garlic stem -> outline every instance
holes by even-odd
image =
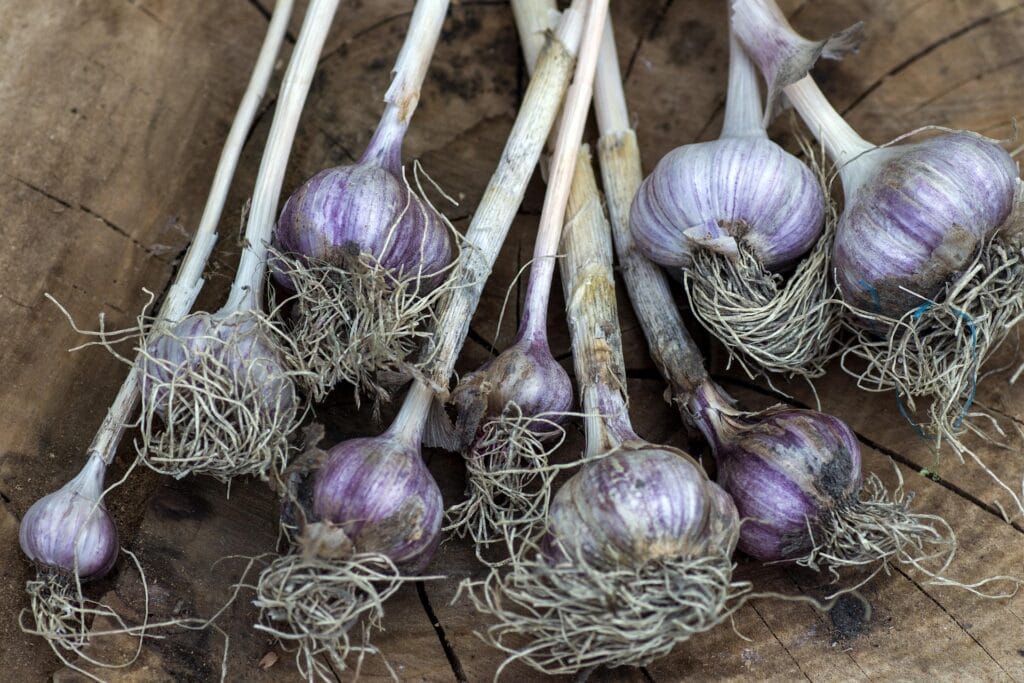
[[[552,27],[553,22],[557,21],[558,13],[556,0],[511,0],[511,7],[522,49],[528,75],[532,75],[542,49],[545,43],[547,31]]]
[[[418,448],[422,439],[423,431],[427,421],[434,396],[433,390],[428,386],[420,382],[414,382],[404,398],[398,413],[387,431],[388,434],[395,436]]]
[[[641,161],[635,133],[630,127],[611,23],[608,22],[595,83],[595,104],[601,137],[598,146],[604,188],[620,269],[626,282],[628,294],[642,327],[654,362],[669,384],[673,397],[682,398],[693,392],[707,377],[701,353],[685,327],[663,271],[640,253],[630,230],[629,220],[631,203],[642,181]]]
[[[616,301],[610,232],[594,176],[589,149],[584,145],[578,152],[561,245],[564,256],[560,261],[567,319],[571,337],[575,371],[584,409],[587,456],[591,457],[606,452],[621,442],[637,439],[630,423],[627,407],[625,369]]]
[[[268,86],[274,67],[293,10],[293,0],[278,0],[251,76],[238,108],[221,154],[203,213],[174,281],[169,288],[157,318],[170,322],[178,321],[190,311],[204,283],[202,274],[218,237],[216,231],[245,140]],[[89,459],[96,457],[108,464],[112,461],[125,429],[137,404],[139,395],[139,363],[137,359],[119,390],[89,448]]]
[[[763,122],[761,99],[756,68],[733,32],[730,32],[729,51],[729,71],[724,120],[720,138],[730,138],[750,136],[767,137]]]
[[[461,256],[451,276],[451,294],[438,309],[433,332],[422,350],[423,372],[427,382],[445,394],[459,352],[467,335],[472,315],[478,304],[484,285],[521,202],[529,179],[539,159],[547,134],[553,123],[570,78],[581,31],[581,19],[576,0],[574,6],[565,11],[555,34],[543,51],[534,76],[531,80],[506,145],[465,235]]]
[[[830,158],[841,170],[862,154],[877,147],[862,138],[830,104],[812,77],[808,75],[783,89],[786,95],[814,136],[821,142]],[[849,191],[844,181],[844,191]]]
[[[529,339],[546,340],[547,312],[557,252],[566,213],[566,204],[577,161],[577,155],[592,97],[594,75],[608,7],[608,0],[592,0],[587,14],[581,46],[572,85],[567,93],[551,164],[547,189],[538,228],[525,304],[526,315],[523,320],[523,332]]]
[[[394,172],[399,172],[401,167],[401,144],[419,100],[422,85],[438,40],[449,4],[448,0],[417,0],[405,38],[392,72],[392,81],[384,97],[386,106],[379,124],[360,161],[364,161],[377,157]]]
[[[288,159],[300,117],[318,62],[321,51],[340,0],[311,0],[282,82],[275,112],[254,187],[245,234],[245,244],[230,294],[220,313],[225,315],[242,310],[261,310],[266,273],[268,251]]]
[[[625,132],[631,129],[628,112],[616,49],[611,17],[609,16],[606,21],[595,78],[594,107],[600,132]],[[637,187],[640,181],[638,176]]]

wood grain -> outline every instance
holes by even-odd
[[[109,326],[129,325],[151,291],[162,293],[201,210],[220,148],[265,28],[272,0],[86,0],[41,2],[8,4],[0,30],[1,253],[0,326],[6,338],[0,353],[0,403],[6,423],[0,437],[0,610],[1,680],[82,680],[16,627],[29,568],[16,548],[17,522],[30,503],[74,472],[125,368],[100,349],[66,353],[80,339],[42,293],[52,292],[84,326],[104,312]],[[873,610],[866,622],[849,603],[829,615],[768,599],[754,599],[737,613],[735,622],[694,639],[644,670],[598,671],[591,681],[750,680],[1024,680],[1024,595],[997,602],[930,585],[921,573],[898,571],[876,578],[861,591]],[[1005,0],[856,0],[852,2],[786,0],[782,6],[799,30],[817,37],[864,18],[869,38],[859,55],[819,70],[823,89],[867,138],[880,142],[926,123],[967,128],[1006,138],[1024,107],[1024,4]],[[239,482],[229,490],[205,480],[165,481],[138,471],[109,500],[127,547],[137,553],[151,589],[149,618],[212,614],[242,577],[245,559],[276,549],[275,500],[257,482]],[[510,12],[505,2],[454,2],[405,148],[460,205],[433,197],[458,227],[464,228],[499,156],[523,90],[524,76]],[[727,37],[725,2],[641,1],[611,4],[628,93],[646,170],[678,144],[717,136],[725,90]],[[996,574],[1024,575],[1024,519],[1008,526],[996,514],[1007,498],[984,473],[949,461],[939,468],[940,482],[916,474],[933,456],[902,419],[891,396],[860,393],[836,368],[816,386],[824,408],[847,419],[861,438],[866,467],[893,485],[898,467],[918,509],[943,515],[953,524],[962,546],[951,574],[964,582]],[[409,0],[345,0],[328,39],[286,176],[286,194],[321,167],[353,161],[371,134],[412,4]],[[444,544],[430,570],[449,577],[406,587],[395,596],[376,642],[403,681],[487,681],[502,659],[473,634],[486,627],[465,601],[454,601],[459,580],[483,573],[465,541]],[[514,278],[529,259],[544,188],[535,177],[484,295],[458,368],[468,372],[509,343],[521,310],[524,284]],[[618,299],[635,423],[644,438],[700,451],[668,404],[622,290]],[[225,639],[209,631],[180,633],[146,643],[142,658],[115,680],[212,680],[218,675]],[[251,628],[257,614],[244,590],[217,622],[229,638],[231,680],[297,680],[291,656]],[[238,252],[238,225],[273,111],[274,85],[246,147],[199,307],[215,308],[227,290]],[[739,559],[738,574],[763,590],[822,597],[833,588],[826,575]],[[366,433],[373,420],[341,389],[316,413],[332,441]],[[985,379],[977,401],[1024,426],[1024,383],[1008,385],[1009,369]],[[140,617],[141,584],[136,570],[123,557],[114,576],[90,588],[93,594]],[[724,367],[723,353],[698,330],[717,376],[750,408],[770,404],[778,395]],[[425,454],[449,504],[460,497],[465,476],[457,456],[434,452]],[[1010,429],[1009,449],[977,448],[999,473],[1020,483],[1024,437]],[[559,286],[550,302],[553,352],[572,370]],[[97,644],[109,656],[121,656],[133,646],[127,639]],[[387,680],[380,661],[370,659],[362,671],[364,680]],[[582,434],[573,426],[560,458],[582,449]],[[1016,362],[1016,336],[993,363],[1008,366]],[[805,386],[778,384],[807,405],[814,399]],[[537,680],[534,672],[513,666],[502,680]]]

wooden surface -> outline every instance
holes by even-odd
[[[99,349],[67,353],[79,340],[42,293],[53,293],[85,325],[102,312],[111,326],[131,324],[149,290],[162,292],[198,218],[221,145],[265,28],[270,0],[40,0],[32,3],[7,1],[0,24],[0,237],[0,327],[5,339],[0,354],[0,548],[0,681],[80,680],[61,666],[42,642],[23,636],[16,625],[30,569],[17,549],[17,522],[34,499],[60,485],[80,466],[85,449],[124,373],[124,367]],[[726,626],[695,639],[646,670],[598,671],[593,681],[744,680],[1024,680],[1024,594],[998,603],[926,585],[919,576],[899,570],[876,578],[862,592],[873,608],[868,621],[851,604],[832,614],[757,600],[736,615],[736,632]],[[820,69],[824,91],[868,138],[879,142],[924,124],[970,128],[998,138],[1011,137],[1011,119],[1024,113],[1024,5],[1006,0],[866,0],[805,2],[782,3],[799,29],[816,36],[866,18],[868,41],[859,57]],[[150,618],[213,612],[240,578],[245,561],[221,557],[256,555],[275,549],[275,503],[267,489],[248,481],[226,489],[206,480],[167,481],[139,471],[108,500],[127,547],[138,553],[151,586]],[[511,126],[523,85],[517,40],[505,2],[455,2],[405,148],[462,204],[446,213],[464,228]],[[726,71],[725,2],[718,0],[638,0],[613,3],[619,48],[646,169],[675,145],[716,136],[720,123]],[[956,527],[962,549],[951,574],[964,580],[998,573],[1024,575],[1024,519],[1005,525],[995,513],[1008,499],[978,470],[949,461],[939,467],[940,482],[916,475],[933,457],[899,416],[892,396],[859,394],[851,382],[835,371],[817,385],[824,407],[848,420],[861,437],[866,466],[891,484],[899,467],[919,509],[942,514]],[[344,0],[313,85],[285,183],[286,193],[320,168],[353,160],[369,137],[411,7],[409,0]],[[482,625],[465,602],[451,604],[459,579],[482,574],[465,543],[444,544],[431,569],[450,578],[405,588],[390,602],[384,632],[375,640],[404,681],[488,680],[502,658],[473,635]],[[515,315],[494,330],[504,293],[530,252],[543,187],[535,180],[488,287],[459,368],[471,370],[510,339]],[[180,634],[148,644],[137,664],[111,680],[215,680],[225,639],[214,632]],[[632,315],[620,301],[637,431],[652,441],[686,446],[686,434],[668,406]],[[230,637],[231,680],[295,681],[291,658],[251,628],[254,612],[244,591],[219,622]],[[238,217],[254,175],[274,104],[270,98],[244,154],[201,305],[215,308],[226,291],[237,255]],[[758,566],[740,557],[739,574],[763,589],[821,596],[829,588],[822,577],[804,570]],[[1007,424],[1024,424],[1024,387],[1008,385],[1003,371],[983,383],[978,400],[1003,415]],[[89,590],[137,615],[141,601],[137,574],[123,558],[113,576]],[[340,390],[318,413],[333,440],[361,433],[367,423]],[[771,392],[724,369],[719,349],[709,349],[724,384],[751,408],[775,401]],[[1021,484],[1024,441],[1012,432],[1010,450],[981,449],[994,470]],[[457,456],[427,453],[449,503],[458,499],[464,482]],[[556,355],[569,362],[557,285],[551,331]],[[364,680],[384,678],[379,661],[366,663]],[[536,680],[537,674],[513,667],[504,680]],[[812,400],[806,386],[782,386],[804,403]],[[116,657],[130,642],[105,643],[102,652]],[[567,449],[580,449],[582,437],[574,427]],[[510,313],[518,313],[523,288],[518,284]]]

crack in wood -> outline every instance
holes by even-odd
[[[9,176],[25,187],[66,209],[83,212],[89,216],[98,220],[107,227],[132,243],[151,257],[164,263],[168,263],[165,258],[138,240],[125,230],[86,205],[70,202],[61,198],[39,186],[16,176]]]
[[[725,104],[724,92],[723,95],[716,104],[710,116],[691,141],[691,143],[699,142],[702,137],[718,116],[718,114],[724,110]]]
[[[636,43],[632,51],[623,75],[623,85],[628,83],[640,51],[645,41],[654,37],[657,30],[672,4],[675,0],[667,0],[655,15],[649,29],[641,34]]]
[[[860,104],[883,84],[887,80],[904,71],[918,61],[942,46],[965,35],[973,30],[986,25],[1006,15],[1024,7],[1024,3],[1020,3],[1012,7],[978,19],[957,30],[952,32],[933,42],[888,71],[869,85],[866,89],[840,112],[844,117]]]
[[[343,144],[339,138],[333,135],[322,126],[317,126],[317,130],[334,146],[341,150],[344,155],[346,156],[350,163],[355,164],[357,160],[350,150]]]
[[[785,644],[776,634],[765,618],[757,608],[752,601],[750,602],[751,609],[761,620],[764,625],[768,629],[769,633],[782,648],[795,665],[803,677],[809,682],[813,681],[803,669],[800,663]]]
[[[982,71],[972,74],[969,78],[958,81],[950,87],[943,90],[914,107],[913,112],[917,112],[941,98],[959,89],[967,84],[998,72],[1002,70],[1019,64],[1024,61],[1024,57],[1019,57],[1010,61]]]
[[[949,481],[933,473],[925,479],[941,486],[1019,532],[1024,533],[1024,523],[1017,521],[1007,521],[997,506],[986,503],[974,495]],[[713,379],[720,384],[740,387],[770,398],[787,403],[802,409],[813,410],[811,407],[795,398],[736,377],[713,375]],[[917,463],[913,459],[879,443],[851,427],[857,439],[865,445],[888,457],[895,462],[919,473],[926,467]]]
[[[956,617],[938,600],[933,596],[911,576],[898,566],[892,565],[893,569],[905,578],[919,591],[941,610],[949,619],[981,649],[1009,680],[1014,679],[996,658],[989,651],[964,625],[960,620]]]
[[[158,24],[162,26],[164,25],[163,20],[149,9],[133,0],[128,0],[128,4],[129,4],[147,16]]]
[[[473,329],[472,324],[467,331],[467,338],[473,341],[482,347],[493,357],[497,357],[500,353],[496,346],[489,341],[480,333]]]
[[[425,588],[425,582],[417,581],[416,588],[421,604],[439,640],[440,644],[451,667],[454,676],[457,683],[467,683],[468,679],[457,654],[454,649],[432,607]]]

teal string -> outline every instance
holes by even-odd
[[[971,316],[962,310],[954,308],[953,311],[964,321],[971,335],[971,363],[972,367],[971,374],[970,390],[966,401],[953,425],[957,429],[961,427],[968,411],[976,398],[978,366],[977,341],[977,328]],[[897,401],[900,411],[921,437],[926,438],[923,429],[910,416],[904,406],[898,391],[897,394]],[[912,314],[913,320],[918,321],[933,305],[931,301],[926,301],[914,310]]]
[[[869,294],[873,300],[875,307],[876,312],[881,309],[881,305],[880,298],[875,288],[863,278],[859,278],[858,282]]]

